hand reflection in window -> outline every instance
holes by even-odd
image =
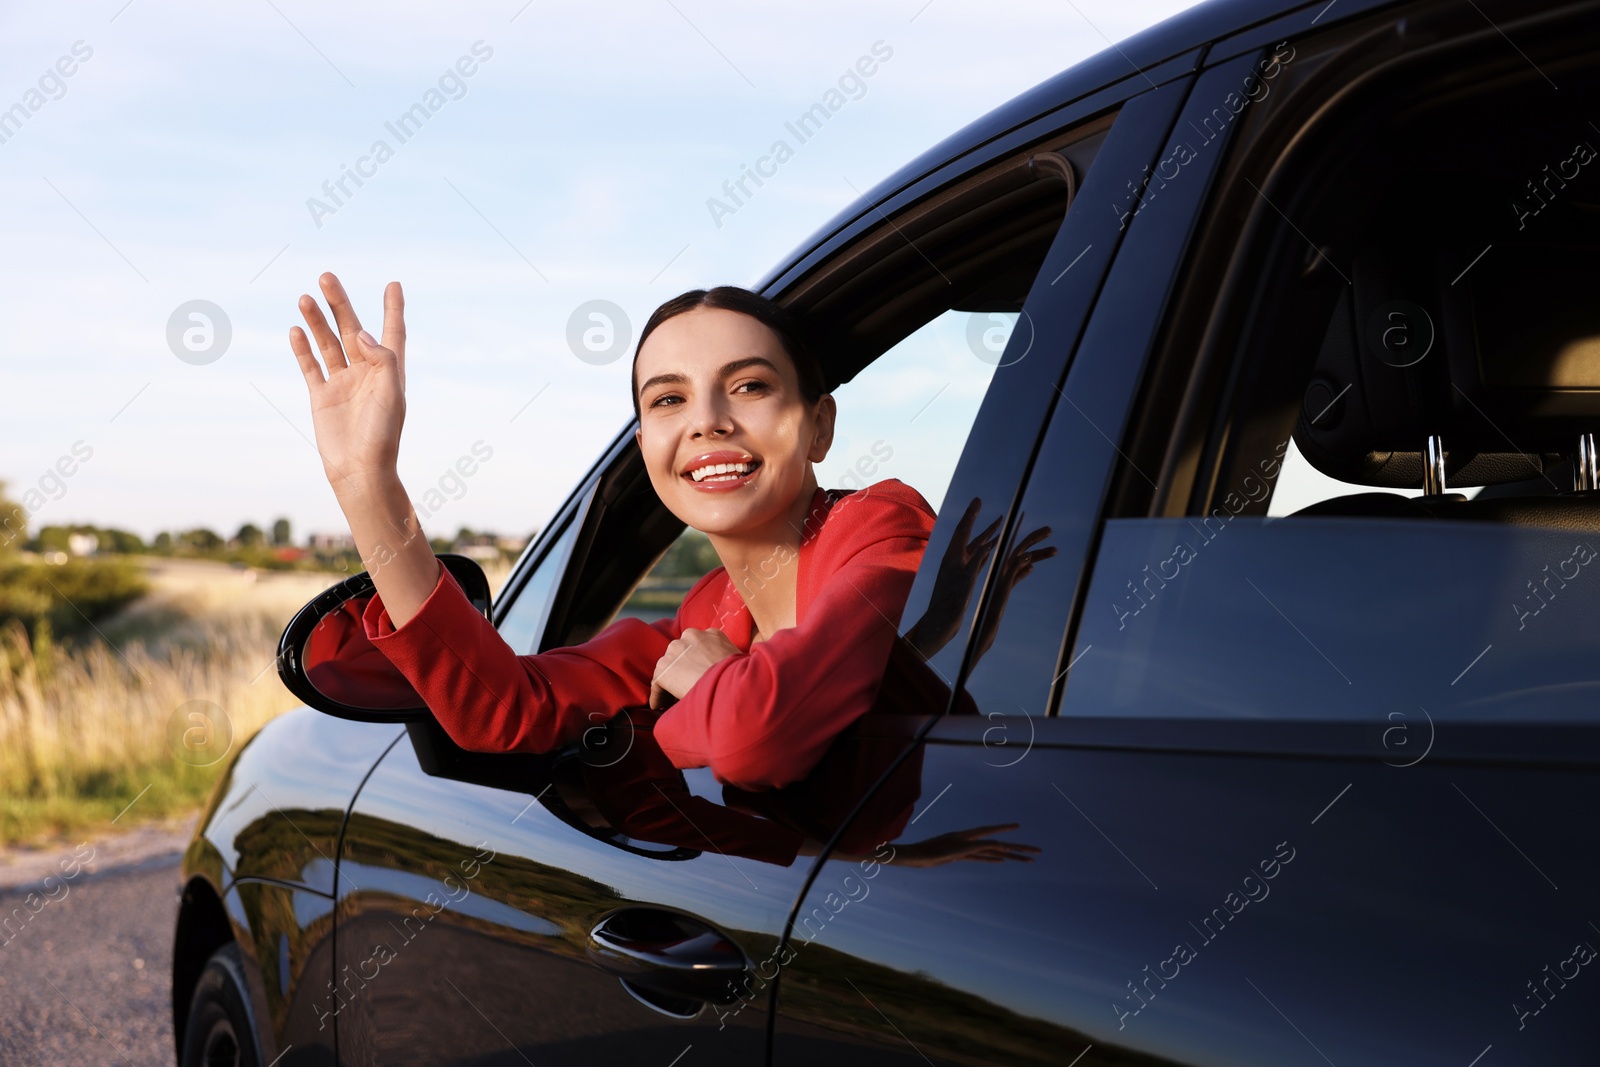
[[[921,618],[904,633],[905,640],[926,660],[938,653],[958,632],[977,580],[995,546],[995,535],[1005,516],[998,517],[974,538],[971,531],[981,508],[981,498],[974,496],[957,525],[938,570],[928,607]],[[1034,547],[1050,535],[1051,527],[1041,526],[1020,539],[1003,555],[993,597],[979,624],[974,641],[974,663],[991,648],[1006,604],[1014,588],[1030,574],[1035,564],[1056,554],[1055,546]],[[1021,513],[1013,531],[1023,529]]]

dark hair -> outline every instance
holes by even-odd
[[[636,369],[639,351],[656,326],[677,315],[701,307],[739,312],[758,320],[775,334],[797,371],[801,394],[807,403],[815,404],[827,390],[822,369],[797,316],[765,296],[737,286],[724,285],[708,289],[690,290],[664,302],[653,312],[642,331],[633,357],[634,370],[630,377],[632,401],[636,419],[641,417]]]

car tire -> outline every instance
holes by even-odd
[[[230,942],[214,952],[203,969],[193,994],[181,1045],[180,1067],[260,1067],[259,1045],[245,981],[242,958],[236,943]]]

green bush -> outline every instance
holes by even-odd
[[[79,636],[92,629],[93,625],[147,593],[149,584],[140,566],[122,559],[74,559],[58,565],[7,557],[0,558],[0,627],[12,620],[20,621],[32,633],[38,633],[42,621],[54,633],[70,637]]]

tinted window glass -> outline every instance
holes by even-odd
[[[519,654],[535,653],[553,594],[562,573],[578,528],[576,523],[570,522],[546,554],[518,593],[510,608],[499,624],[499,632],[508,645]]]
[[[1387,713],[1425,710],[1434,720],[1568,722],[1600,717],[1600,682],[1592,656],[1600,636],[1600,536],[1590,533],[1471,522],[1362,521],[1304,518],[1280,521],[1225,514],[1200,520],[1114,520],[1107,523],[1078,634],[1062,715],[1319,720],[1382,719]]]

